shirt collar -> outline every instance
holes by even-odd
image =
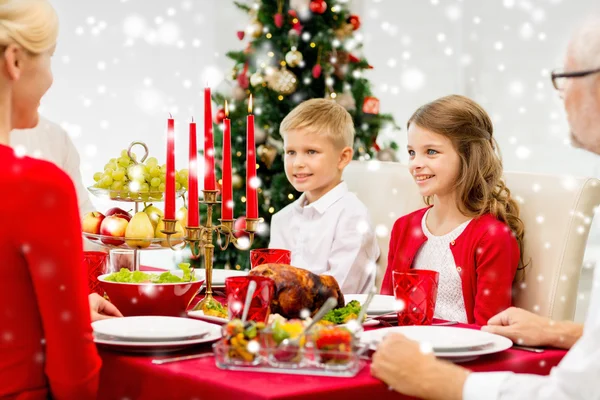
[[[325,211],[341,198],[348,192],[348,188],[346,182],[342,181],[336,186],[324,195],[319,199],[311,204],[305,206],[306,200],[306,196],[304,192],[302,194],[296,203],[296,209],[301,210],[307,208],[311,208],[321,214],[325,213]]]

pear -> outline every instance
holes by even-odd
[[[171,245],[176,245],[184,241],[179,239],[184,237],[184,229],[178,220],[175,225],[175,229],[176,233],[171,235]],[[167,235],[161,232],[165,227],[162,217],[157,224],[156,229],[154,233],[154,237],[157,238],[166,239]],[[161,242],[161,247],[169,247],[169,243],[165,240]]]
[[[188,226],[188,209],[184,206],[183,206],[177,211],[176,215],[176,218],[183,228],[185,234],[185,227]]]
[[[140,248],[145,248],[150,246],[152,240],[146,240],[154,238],[154,230],[150,219],[146,213],[142,211],[135,214],[131,219],[126,229],[125,234],[126,242],[129,247]]]
[[[164,215],[162,211],[157,207],[152,205],[152,203],[150,204],[144,208],[143,212],[147,214],[152,224],[153,228],[154,231],[160,219],[164,217]]]

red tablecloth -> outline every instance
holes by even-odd
[[[101,375],[99,399],[219,399],[301,399],[305,398],[330,400],[375,397],[379,400],[405,398],[397,393],[389,391],[386,385],[371,376],[368,361],[355,378],[337,378],[219,370],[215,365],[214,357],[198,359],[162,365],[155,365],[150,362],[156,356],[148,355],[132,355],[100,349],[103,365]],[[534,353],[513,349],[504,352],[483,357],[460,365],[475,371],[508,371],[546,375],[564,357],[565,351],[555,350],[547,350],[543,353]],[[193,354],[212,351],[211,344],[199,346],[186,352],[168,355]]]

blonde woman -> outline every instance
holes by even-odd
[[[119,314],[114,307],[98,296],[88,298],[85,272],[82,267],[82,247],[77,200],[73,184],[67,175],[52,163],[19,156],[8,146],[10,130],[31,128],[37,126],[39,101],[53,82],[50,64],[58,33],[58,17],[47,0],[0,0],[0,164],[2,168],[0,175],[0,261],[0,398],[39,399],[88,399],[96,397],[101,362],[93,342],[90,321],[90,310],[95,319],[100,317],[100,313]]]
[[[388,265],[382,286],[382,294],[392,294],[392,272],[413,269],[437,270],[440,275],[435,317],[443,319],[485,325],[492,316],[511,306],[511,287],[521,258],[523,242],[523,224],[519,217],[519,209],[502,179],[503,170],[489,116],[477,103],[463,96],[454,95],[441,98],[419,108],[408,121],[408,135],[409,170],[429,206],[401,218],[395,223],[391,235]]]

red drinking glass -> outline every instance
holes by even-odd
[[[259,276],[243,276],[239,277],[229,277],[225,279],[226,295],[230,319],[241,318],[248,288],[251,281],[255,281],[257,286],[250,304],[247,320],[266,323],[270,312],[270,305],[274,294],[275,286],[275,282],[271,278]]]
[[[439,273],[435,271],[425,270],[411,270],[408,272],[403,272],[393,271],[393,283],[394,295],[397,301],[402,302],[404,306],[402,310],[398,312],[398,325],[431,325],[434,315],[437,296],[439,277]]]
[[[275,249],[263,248],[261,249],[254,249],[250,251],[250,258],[251,268],[254,268],[259,265],[271,263],[274,263],[290,265],[291,263],[291,253],[289,250],[281,249]]]
[[[89,292],[90,294],[95,292],[103,296],[105,292],[99,284],[97,277],[108,272],[108,254],[104,252],[94,251],[83,251],[83,261],[84,267],[87,271]]]

